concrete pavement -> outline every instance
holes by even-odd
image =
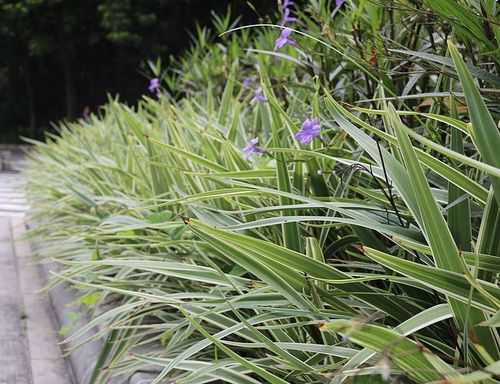
[[[76,327],[84,325],[88,319],[83,314],[78,324],[73,324],[70,320],[72,313],[76,310],[73,303],[77,297],[74,290],[62,284],[52,289],[49,294],[41,293],[52,265],[39,265],[33,255],[31,244],[23,239],[26,229],[25,213],[28,207],[24,194],[22,174],[10,171],[22,169],[22,153],[15,148],[11,151],[14,155],[5,156],[4,148],[0,147],[1,161],[0,170],[0,384],[86,384],[104,340],[98,339],[79,347],[68,357],[64,359],[58,330],[70,323]],[[113,378],[106,384],[149,384],[157,374],[154,373],[138,372],[127,376]],[[80,339],[63,347],[72,348],[79,344]]]
[[[25,230],[24,212],[28,209],[23,193],[21,176],[17,173],[0,172],[0,384],[74,384],[69,364],[63,357],[59,342],[56,321],[47,294],[39,293],[44,284],[40,268],[33,258],[30,245],[23,237]]]

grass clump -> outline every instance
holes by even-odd
[[[156,373],[152,382],[203,383],[325,383],[393,381],[419,383],[440,382],[494,382],[500,373],[498,335],[500,235],[500,172],[497,85],[496,19],[494,2],[392,0],[384,5],[371,1],[328,2],[311,0],[307,6],[290,8],[298,19],[288,37],[294,41],[278,51],[272,48],[281,31],[274,26],[257,26],[232,32],[215,44],[204,31],[191,53],[177,65],[184,70],[172,75],[154,69],[173,90],[144,97],[134,109],[111,99],[99,115],[82,122],[61,124],[59,134],[35,145],[26,173],[42,256],[53,258],[63,267],[53,283],[68,282],[81,290],[84,303],[94,312],[105,302],[108,306],[85,328],[76,330],[67,339],[78,339],[96,324],[106,345],[97,361],[91,383],[104,383],[112,376],[144,370]],[[456,15],[443,13],[443,4],[468,10]]]

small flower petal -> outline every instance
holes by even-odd
[[[160,82],[159,78],[154,78],[150,80],[149,84],[148,89],[151,93],[155,93],[159,90],[160,86]]]
[[[286,45],[289,45],[296,46],[297,44],[294,40],[289,38],[289,37],[293,31],[289,28],[284,28],[281,32],[279,37],[278,38],[275,42],[275,50],[276,50],[280,49]]]
[[[253,98],[251,99],[251,103],[253,104],[258,103],[262,103],[266,101],[267,101],[267,99],[262,93],[262,89],[261,87],[257,87],[259,88],[255,89]]]
[[[320,136],[321,132],[321,128],[320,123],[318,119],[306,119],[303,123],[300,130],[294,136],[300,143],[305,145],[310,143],[314,139]]]
[[[254,78],[252,77],[248,77],[243,80],[242,85],[245,88],[249,88],[254,80]]]
[[[297,18],[290,16],[291,12],[289,8],[285,8],[283,12],[283,18],[281,22],[282,27],[283,26],[288,23],[291,23],[297,21]]]
[[[257,138],[253,138],[255,139],[251,139],[243,149],[244,157],[248,161],[252,155],[256,154],[260,154],[264,153],[264,149],[257,147],[259,139]]]

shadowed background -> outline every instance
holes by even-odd
[[[0,139],[0,143],[20,142],[19,135],[39,139],[52,123],[64,118],[72,119],[82,116],[86,111],[93,112],[107,100],[107,94],[118,95],[122,101],[132,104],[147,90],[148,77],[153,76],[145,62],[161,57],[166,64],[188,47],[196,24],[209,26],[213,10],[220,14],[231,8],[231,14],[241,16],[243,23],[254,22],[277,5],[274,1],[264,0],[149,0],[142,1],[124,0],[0,0]]]

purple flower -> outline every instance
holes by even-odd
[[[345,1],[346,0],[336,0],[336,8],[339,8]]]
[[[151,93],[157,93],[160,87],[160,82],[159,78],[154,78],[150,80],[149,84],[148,89]]]
[[[252,155],[256,154],[260,154],[264,153],[264,149],[257,147],[259,139],[257,138],[253,138],[255,139],[250,140],[247,144],[243,150],[244,156],[246,160],[249,160]]]
[[[281,25],[283,26],[290,22],[294,22],[297,21],[297,18],[291,16],[291,11],[289,7],[293,6],[293,1],[289,0],[284,0],[282,7],[283,18],[280,24]]]
[[[288,8],[284,8],[283,13],[283,18],[281,22],[281,24],[283,27],[286,23],[293,22],[297,21],[297,18],[290,16],[290,9]]]
[[[242,85],[245,88],[249,88],[254,80],[255,80],[255,77],[248,77],[243,80]]]
[[[253,99],[252,97],[251,102],[252,104],[257,103],[262,103],[266,101],[267,101],[267,99],[262,93],[262,89],[261,87],[257,87],[259,88],[255,89]]]
[[[313,139],[320,136],[321,130],[320,123],[318,119],[306,119],[303,123],[301,128],[294,136],[300,143],[305,145],[310,143]]]
[[[290,35],[293,31],[289,28],[284,28],[281,32],[280,36],[279,37],[275,42],[275,50],[281,49],[283,47],[287,45],[297,46],[297,43],[293,40],[289,38]]]

